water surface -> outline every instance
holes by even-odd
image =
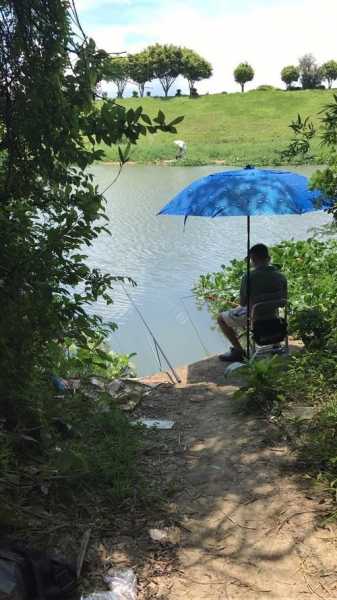
[[[231,259],[246,256],[246,219],[239,217],[209,219],[195,217],[188,220],[184,230],[182,217],[157,216],[159,209],[187,184],[200,177],[225,167],[184,167],[135,166],[131,165],[124,168],[119,178],[106,194],[110,235],[101,235],[90,250],[89,263],[112,274],[129,276],[136,280],[138,287],[128,289],[132,303],[122,288],[116,283],[113,305],[108,307],[101,301],[95,310],[107,320],[114,320],[119,326],[118,331],[112,335],[111,344],[114,350],[127,353],[136,352],[137,356],[133,359],[139,375],[158,372],[158,363],[151,338],[135,308],[136,305],[174,366],[195,361],[211,353],[223,351],[227,346],[211,319],[206,308],[199,311],[190,292],[201,273],[218,270],[222,264],[227,264]],[[291,238],[304,240],[312,227],[321,225],[329,220],[323,212],[300,216],[256,217],[251,218],[251,244],[262,242],[268,244]],[[106,188],[116,175],[116,167],[112,165],[96,165],[93,170],[96,180],[102,189]],[[312,173],[313,168],[303,167],[296,170],[306,175]]]

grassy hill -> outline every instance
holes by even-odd
[[[183,164],[208,164],[220,161],[230,165],[244,165],[248,163],[256,165],[281,164],[276,152],[285,148],[291,136],[289,124],[299,113],[303,116],[310,115],[317,124],[318,113],[332,97],[332,92],[327,90],[283,91],[267,91],[253,91],[245,93],[219,94],[204,96],[194,99],[186,97],[165,99],[161,98],[140,98],[124,99],[120,101],[124,106],[134,108],[140,105],[144,106],[144,111],[153,117],[161,108],[169,120],[182,114],[186,117],[178,127],[178,133],[174,135],[159,133],[142,139],[138,146],[132,150],[131,160],[139,162],[151,163],[175,159],[174,139],[182,139],[188,144],[187,157]],[[118,160],[115,150],[103,146],[106,152],[106,160]],[[316,142],[315,155],[318,150],[318,142]]]

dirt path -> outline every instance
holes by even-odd
[[[274,425],[264,419],[238,414],[237,403],[232,397],[236,387],[225,385],[222,365],[215,357],[180,370],[182,384],[177,386],[160,386],[138,411],[149,417],[175,419],[174,430],[157,432],[167,449],[153,467],[162,472],[163,482],[171,482],[171,501],[167,507],[167,520],[179,525],[181,533],[180,543],[174,547],[175,569],[151,572],[151,587],[146,584],[146,571],[143,572],[142,598],[160,598],[170,600],[255,600],[263,598],[289,600],[312,598],[337,599],[337,561],[335,527],[321,522],[329,507],[329,500],[308,488],[294,456]],[[153,377],[151,381],[160,381],[160,377]]]

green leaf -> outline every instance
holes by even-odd
[[[180,116],[176,118],[168,124],[170,127],[171,125],[171,127],[176,125],[180,123],[184,120],[185,117],[184,116]]]
[[[142,120],[147,124],[151,126],[152,124],[152,122],[150,118],[147,114],[142,113],[141,116]]]

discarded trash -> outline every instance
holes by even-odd
[[[68,388],[68,383],[66,380],[54,375],[52,375],[51,380],[54,387],[57,392],[61,392],[61,393],[65,392]]]
[[[111,600],[136,600],[137,590],[136,592],[137,583],[137,579],[135,574],[133,570],[129,568],[115,568],[109,570],[109,575],[104,576],[104,580],[111,590],[112,596]]]
[[[112,395],[118,392],[122,388],[123,384],[122,380],[116,379],[107,384],[106,389],[109,394]]]
[[[149,529],[149,534],[152,540],[156,542],[162,543],[179,544],[181,540],[181,530],[177,527],[168,527],[160,529],[153,528]]]
[[[152,392],[152,390],[148,385],[144,384],[139,381],[128,378],[111,380],[96,376],[84,381],[81,381],[80,386],[80,391],[86,396],[94,400],[99,400],[102,394],[107,395],[104,404],[104,412],[109,412],[108,397],[124,411],[131,411],[140,403],[143,398]]]
[[[97,377],[94,377],[90,378],[90,383],[92,383],[92,385],[99,387],[99,388],[104,390],[105,386],[104,379],[101,379]]]
[[[225,368],[225,376],[229,376],[232,373],[236,371],[244,366],[244,364],[240,362],[234,362]]]
[[[147,428],[156,428],[164,430],[172,429],[175,423],[174,421],[161,419],[156,419],[140,418],[135,421],[132,422],[135,424],[139,424],[143,425]]]

